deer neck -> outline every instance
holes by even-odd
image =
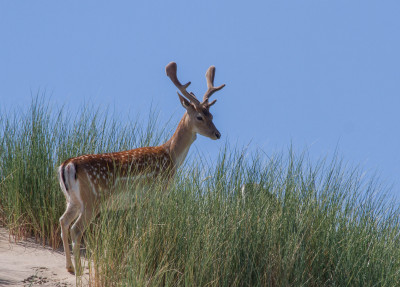
[[[196,133],[193,128],[194,127],[190,124],[190,120],[186,111],[178,125],[177,129],[173,135],[164,145],[164,146],[171,156],[175,167],[178,168],[184,161],[191,145],[196,139]]]

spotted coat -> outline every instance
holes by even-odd
[[[63,162],[60,167],[63,179],[66,186],[67,193],[70,188],[66,179],[68,176],[72,177],[76,180],[79,174],[86,176],[89,183],[95,190],[102,189],[108,189],[113,186],[119,178],[123,178],[130,177],[134,179],[136,176],[154,178],[162,176],[171,177],[174,171],[172,159],[166,150],[161,146],[155,147],[144,147],[131,150],[112,153],[108,153],[88,155],[84,155],[69,159]]]

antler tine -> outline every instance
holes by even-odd
[[[222,86],[214,87],[215,68],[215,66],[210,66],[206,73],[206,75],[207,85],[208,89],[203,98],[203,103],[208,103],[208,99],[210,98],[213,93],[221,89],[226,85],[224,84],[220,85]],[[215,100],[210,104],[207,105],[210,106],[215,103],[216,100]]]
[[[189,82],[183,85],[180,82],[177,77],[177,64],[174,62],[170,62],[166,67],[166,73],[176,87],[180,90],[182,94],[194,104],[199,105],[200,103],[193,93],[190,93],[186,91],[187,87],[192,83],[190,82]]]

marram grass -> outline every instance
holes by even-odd
[[[146,188],[132,189],[127,193],[114,196],[103,204],[101,213],[94,219],[84,236],[85,247],[92,285],[99,286],[400,286],[400,242],[399,209],[384,198],[385,191],[376,180],[363,178],[357,170],[348,167],[339,160],[310,162],[304,154],[297,155],[293,151],[268,156],[252,154],[226,146],[214,164],[205,163],[198,154],[192,154],[190,163],[181,168],[168,190],[156,183]],[[137,121],[123,127],[117,119],[106,117],[104,113],[86,109],[72,117],[63,109],[51,112],[44,100],[35,99],[27,113],[3,113],[0,117],[0,220],[17,236],[35,235],[40,240],[57,247],[61,244],[58,220],[65,208],[64,198],[57,181],[55,167],[65,159],[79,154],[119,150],[160,143],[170,135],[171,129],[161,133],[155,116],[146,128]]]

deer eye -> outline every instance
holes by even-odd
[[[200,116],[195,117],[198,119],[196,120],[203,121],[203,118]]]

